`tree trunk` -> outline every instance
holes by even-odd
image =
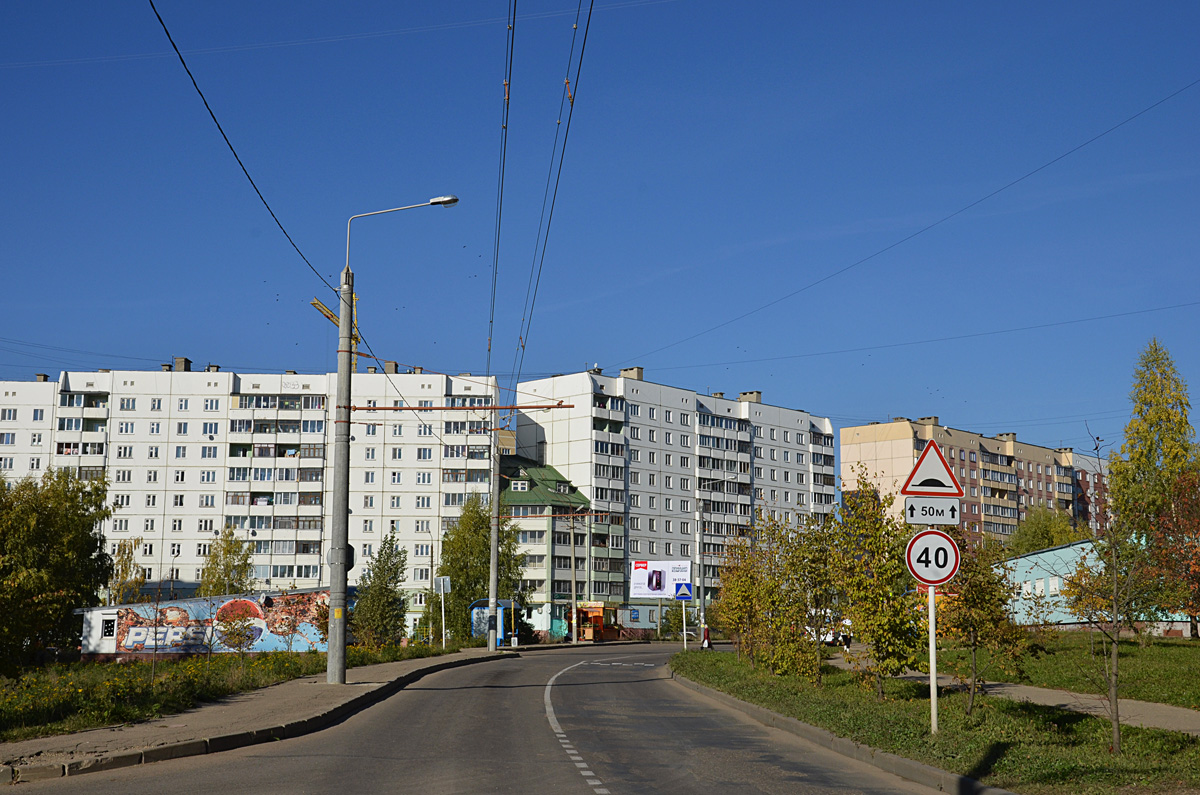
[[[883,675],[877,672],[874,676],[876,688],[877,699],[880,703],[884,700],[883,683]]]
[[[966,709],[966,715],[971,716],[975,698],[977,682],[977,656],[976,633],[973,629],[971,635],[972,646],[971,649],[971,678],[970,682],[968,703]]]
[[[1121,739],[1119,717],[1118,683],[1118,670],[1119,650],[1118,635],[1113,641],[1111,649],[1111,660],[1109,682],[1109,695],[1112,736],[1112,751],[1115,755],[1121,753],[1120,743]]]
[[[1196,640],[1200,639],[1200,632],[1198,632],[1198,616],[1194,614],[1189,615],[1190,634],[1191,640]]]

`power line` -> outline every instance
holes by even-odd
[[[510,382],[515,385],[519,381],[534,312],[558,192],[573,113],[575,95],[578,93],[579,81],[595,0],[591,0],[575,73],[575,91],[571,92],[570,69],[582,0],[580,0],[573,29],[571,51],[564,80],[563,96],[568,103],[567,119],[563,134],[562,144],[559,150],[559,158],[548,213],[543,206],[546,219],[544,235],[541,231],[541,224],[539,220],[539,234],[542,244],[540,258],[538,257],[536,241],[534,257],[538,261],[531,294],[527,291],[527,301],[528,311],[522,321],[522,326],[519,338],[519,359]],[[560,121],[563,100],[560,98]],[[557,122],[555,143],[557,144]],[[551,162],[553,170],[553,149]]]
[[[491,361],[500,246],[508,128],[512,71],[515,38],[516,0],[510,1],[507,32],[506,55],[501,133],[501,141],[497,190],[497,204],[494,237],[492,276],[491,282],[485,376],[491,376]]]
[[[627,364],[669,349],[735,323],[778,304],[849,271],[939,226],[1002,193],[1117,130],[1200,83],[1198,78],[1096,135],[1000,187],[931,223],[868,255],[828,274],[796,290],[776,298],[756,308],[686,337],[651,350],[623,363]]]
[[[326,286],[331,291],[337,294],[337,290],[320,273],[305,256],[279,219],[259,189],[222,127],[174,40],[152,0],[148,1],[178,58],[210,116],[235,159],[260,200],[286,238],[308,267]]]
[[[731,365],[780,361],[881,350],[992,336],[1073,325],[1083,323],[1100,321],[1163,311],[1200,306],[1200,300],[1190,302],[1083,318],[1029,325],[1017,327],[908,341],[778,356],[683,365],[665,366],[654,368],[665,371]]]

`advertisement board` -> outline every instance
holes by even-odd
[[[228,596],[162,601],[157,610],[152,602],[116,607],[115,653],[184,652],[206,652],[211,642],[213,652],[232,651],[224,636],[234,622],[247,625],[253,639],[248,649],[253,652],[292,649],[298,651],[311,649],[323,651],[325,646],[316,627],[318,605],[328,603],[328,590],[274,596],[267,600],[245,596]]]
[[[670,561],[634,561],[630,581],[630,599],[674,599],[677,583],[691,583],[691,560],[672,560]]]

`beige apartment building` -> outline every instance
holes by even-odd
[[[943,425],[936,416],[913,420],[901,418],[840,429],[842,487],[847,491],[857,488],[860,465],[864,467],[872,487],[898,496],[891,509],[897,517],[902,517],[904,501],[898,493],[928,441],[935,440],[965,492],[961,502],[961,526],[964,531],[1006,537],[1012,534],[1031,508],[1041,507],[1068,512],[1073,521],[1082,521],[1096,527],[1104,500],[1107,474],[1104,461],[1077,453],[1071,448],[1048,448],[1017,439],[1016,433],[1002,433],[992,437]]]

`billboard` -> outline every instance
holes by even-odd
[[[659,598],[674,599],[677,583],[691,583],[691,560],[675,560],[673,561],[633,561],[632,568],[629,599]]]
[[[211,642],[214,653],[232,650],[224,639],[226,622],[234,617],[247,619],[254,640],[248,650],[253,652],[292,649],[299,651],[311,649],[325,651],[325,646],[316,628],[318,604],[328,603],[328,591],[310,591],[277,596],[261,600],[245,596],[228,596],[162,601],[157,610],[152,602],[116,607],[115,648],[116,653],[185,652],[206,652]]]

